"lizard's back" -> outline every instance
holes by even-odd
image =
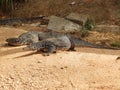
[[[67,50],[71,47],[71,43],[68,37],[66,36],[59,36],[61,37],[53,38],[55,37],[51,38],[46,39],[46,40],[51,42],[54,43],[57,48],[58,49],[63,50]]]

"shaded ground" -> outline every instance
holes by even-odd
[[[56,0],[46,0],[48,1],[40,0],[28,0],[29,2],[18,4],[20,3],[16,4],[18,3],[15,4],[15,9],[12,13],[12,15],[8,16],[8,14],[6,14],[6,17],[28,17],[26,18],[30,17],[42,15],[48,16],[55,15],[59,16],[64,17],[70,13],[72,12],[76,13],[85,14],[89,14],[90,16],[90,17],[94,18],[97,23],[111,24],[115,24],[120,25],[120,1],[118,0],[58,0],[60,1]],[[0,18],[5,18],[4,13],[3,15],[0,11]],[[71,3],[72,3],[75,2],[75,4],[71,5]]]
[[[17,36],[22,33],[27,31],[22,29],[18,29],[9,27],[1,27],[0,30],[0,82],[0,90],[119,90],[120,88],[120,59],[116,60],[116,59],[120,54],[120,50],[112,50],[100,49],[90,48],[80,47],[76,49],[78,51],[74,52],[60,51],[47,57],[42,56],[40,53],[36,53],[31,51],[24,51],[21,49],[25,46],[17,47],[9,47],[4,45],[5,43],[5,39],[9,37]]]
[[[24,32],[27,32],[24,30],[36,30],[38,31],[42,29],[36,28],[32,28],[28,26],[28,27],[13,28],[11,27],[0,27],[0,90],[120,90],[120,58],[117,59],[117,57],[120,57],[120,50],[114,50],[100,49],[81,47],[76,48],[77,51],[75,52],[60,51],[47,57],[43,57],[40,53],[36,53],[31,51],[22,51],[24,46],[20,47],[11,47],[5,46],[5,39],[11,37],[16,37]],[[42,0],[30,0],[30,2],[28,3],[23,4],[17,7],[16,8],[13,14],[13,17],[26,17],[37,16],[41,15],[41,14],[46,16],[55,15],[64,17],[65,16],[71,12],[75,12],[84,14],[88,14],[95,19],[96,22],[104,24],[103,23],[120,25],[119,20],[120,22],[120,16],[119,3],[118,3],[113,1],[117,1],[119,2],[119,0],[92,0],[95,2],[90,3],[89,0],[47,0],[48,1]],[[118,41],[120,40],[120,36],[119,35],[115,35],[111,33],[105,33],[91,32],[89,36],[89,37],[84,38],[85,40],[90,41],[96,43],[100,43],[101,41],[109,43],[113,41]],[[77,3],[73,6],[69,5],[72,1],[74,1]],[[1,18],[6,18],[2,14],[1,12],[0,15]]]

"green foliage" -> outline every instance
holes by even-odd
[[[120,48],[120,42],[115,42],[111,44],[111,46]]]
[[[87,30],[92,30],[95,26],[95,22],[91,19],[87,19],[87,21],[85,23],[84,28]]]

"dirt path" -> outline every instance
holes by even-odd
[[[4,46],[5,42],[5,39],[12,36],[16,36],[26,31],[19,29],[1,27],[0,30],[0,59],[0,90],[120,90],[120,59],[116,60],[116,59],[120,54],[120,50],[107,50],[103,49],[87,48],[83,47],[79,48],[78,47],[76,52],[59,51],[58,53],[45,57],[40,54],[41,53],[37,53],[30,51],[23,51],[23,49],[21,49],[25,46],[17,47],[10,47]]]

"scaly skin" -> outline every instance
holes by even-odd
[[[31,32],[27,32],[22,34],[17,38],[10,38],[6,39],[6,43],[7,41],[9,45],[15,46],[28,45],[34,42],[38,42],[39,41],[39,37],[38,36],[39,32],[33,31],[29,31]]]
[[[33,43],[29,45],[25,48],[23,49],[33,50],[42,51],[47,52],[43,54],[46,56],[47,56],[52,53],[57,51],[58,50],[67,50],[71,49],[71,43],[71,42],[67,36],[60,36],[62,37],[54,38],[50,38],[40,41],[36,43]],[[73,50],[75,48],[73,47],[72,47]],[[48,51],[43,51],[46,50]]]
[[[50,31],[51,32],[42,32],[34,31],[30,31],[22,34],[17,38],[9,38],[5,41],[7,41],[9,45],[15,46],[24,45],[28,45],[32,43],[38,42],[42,40],[44,40],[50,38],[57,38],[62,36],[66,36],[71,42],[71,48],[74,47],[72,48],[79,46],[84,46],[96,48],[112,49],[116,49],[117,48],[113,48],[105,46],[94,44],[93,44],[89,42],[87,42],[83,40],[73,37],[69,35],[59,33]]]
[[[19,24],[28,22],[36,20],[45,20],[44,17],[46,16],[40,16],[38,17],[25,18],[12,18],[8,19],[0,20],[0,25],[14,25],[14,23],[18,23]]]

